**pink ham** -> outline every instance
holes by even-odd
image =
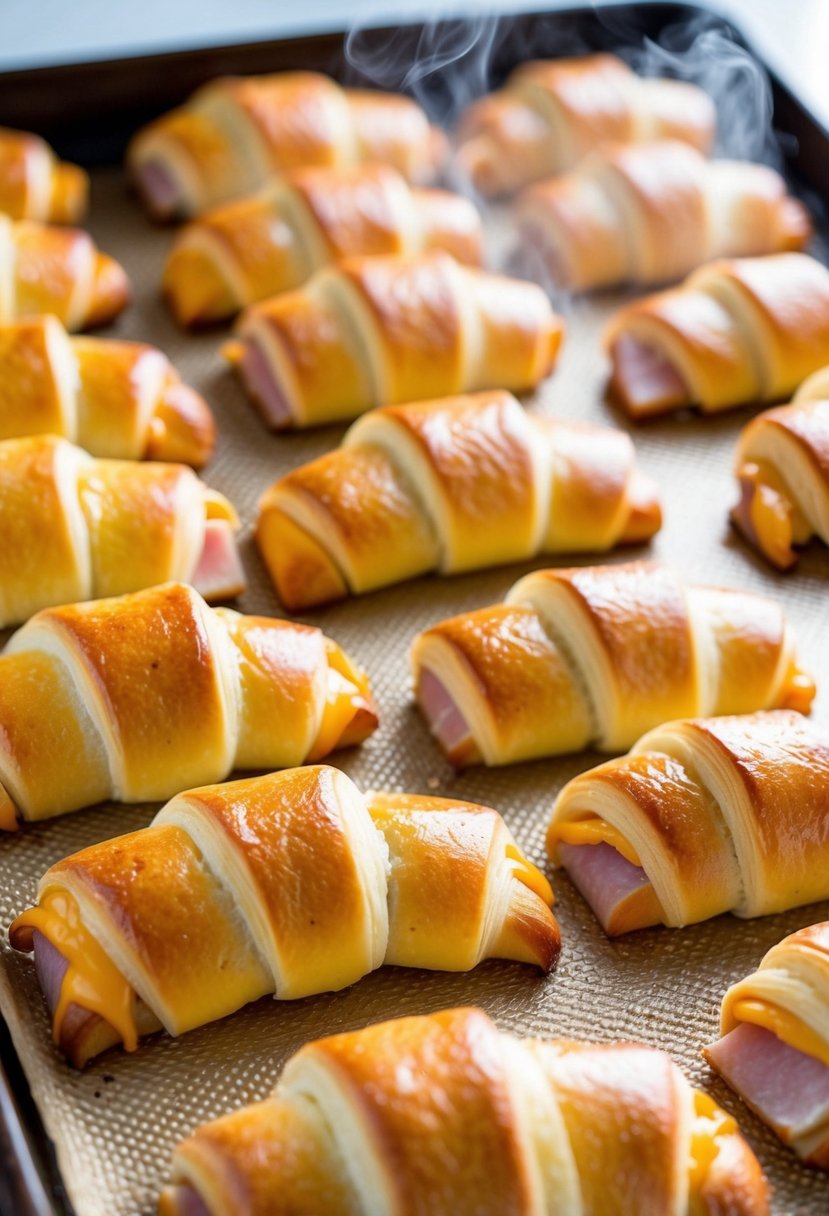
[[[59,999],[62,981],[68,965],[67,958],[44,936],[36,930],[32,932],[32,945],[37,975],[51,1015],[53,1015]],[[67,1009],[61,1028],[61,1044],[70,1044],[76,1039],[88,1034],[93,1025],[103,1020],[98,1016],[72,1003]]]
[[[165,1216],[210,1216],[210,1212],[201,1196],[188,1184],[174,1185],[167,1188],[164,1193],[162,1210]]]
[[[161,220],[171,220],[181,215],[184,209],[183,202],[178,186],[166,166],[159,161],[149,160],[137,167],[135,174],[137,187],[148,209],[155,218]]]
[[[559,843],[558,859],[581,894],[589,904],[606,933],[611,936],[662,922],[659,906],[645,870],[626,860],[614,847],[603,842],[589,845]]]
[[[293,415],[283,390],[265,353],[255,340],[248,340],[239,365],[239,370],[247,390],[262,413],[267,424],[274,429],[280,430],[291,427],[294,423]]]
[[[676,369],[660,352],[644,345],[630,335],[622,334],[615,341],[611,350],[613,365],[611,392],[620,402],[627,413],[635,419],[645,418],[691,404],[689,391]]]
[[[829,1136],[829,1066],[783,1042],[770,1030],[753,1024],[742,1023],[706,1050],[706,1058],[721,1076],[784,1141],[790,1143],[806,1136],[813,1140],[823,1126]]]
[[[423,669],[418,680],[417,698],[430,730],[452,764],[460,765],[480,761],[480,755],[465,718],[441,681],[429,669]]]
[[[203,549],[191,579],[193,586],[209,602],[231,599],[243,593],[246,586],[244,573],[239,556],[232,526],[227,519],[208,519],[205,524]]]

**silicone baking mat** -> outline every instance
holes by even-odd
[[[737,1115],[775,1187],[775,1213],[814,1216],[829,1210],[829,1178],[802,1167],[707,1069],[699,1048],[716,1036],[719,1001],[728,983],[752,969],[768,947],[793,929],[829,917],[829,903],[747,923],[727,916],[683,931],[652,930],[610,943],[564,875],[555,880],[565,944],[557,972],[545,980],[521,965],[487,963],[469,975],[448,975],[384,968],[345,992],[284,1004],[264,999],[234,1016],[174,1040],[158,1034],[133,1055],[111,1052],[82,1074],[66,1066],[51,1046],[45,1009],[29,958],[11,952],[4,934],[0,953],[0,1003],[47,1130],[54,1141],[65,1187],[78,1216],[147,1216],[153,1211],[176,1141],[200,1122],[267,1094],[287,1057],[308,1039],[394,1016],[467,1003],[480,1004],[501,1026],[519,1034],[641,1040],[668,1050],[698,1083]],[[410,700],[407,661],[408,644],[418,630],[448,615],[496,601],[530,565],[444,580],[428,578],[348,602],[307,617],[340,642],[369,670],[382,712],[382,727],[365,746],[335,759],[361,786],[439,793],[497,806],[530,856],[543,866],[543,836],[553,799],[565,780],[598,761],[591,755],[455,775],[440,755]],[[187,337],[176,330],[157,291],[170,234],[147,224],[118,172],[106,170],[94,178],[91,227],[101,246],[123,260],[135,285],[135,302],[111,332],[155,342],[170,354],[186,380],[205,392],[220,425],[218,452],[205,477],[234,501],[245,524],[241,544],[250,585],[240,608],[279,616],[280,609],[252,544],[251,528],[260,494],[275,477],[338,444],[342,427],[277,438],[266,431],[219,355],[222,331]],[[767,570],[731,533],[726,516],[736,493],[729,468],[734,444],[749,410],[708,421],[684,416],[633,430],[641,466],[661,483],[666,526],[650,547],[614,552],[611,561],[650,556],[676,563],[686,579],[751,587],[784,601],[797,633],[801,658],[819,681],[818,715],[829,713],[829,633],[826,608],[829,556],[816,545],[804,554],[795,574],[783,578]],[[112,806],[71,815],[0,840],[0,919],[4,926],[34,899],[37,878],[50,863],[79,847],[149,823],[155,809]],[[598,302],[573,301],[564,353],[554,376],[526,401],[531,410],[624,426],[602,397],[606,366],[599,340],[602,324],[621,297],[606,297]]]

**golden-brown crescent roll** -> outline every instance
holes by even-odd
[[[685,587],[674,570],[654,563],[636,562],[628,564],[538,571],[523,578],[509,591],[505,603],[459,615],[429,628],[414,639],[411,654],[416,696],[430,729],[453,764],[496,765],[593,748],[614,753],[629,748],[644,731],[679,715],[739,714],[767,708],[789,707],[808,711],[815,692],[814,682],[796,665],[792,635],[779,604],[762,596],[739,590],[700,586]]]
[[[735,457],[735,472],[740,486],[740,499],[731,512],[732,520],[749,542],[780,570],[788,570],[796,564],[798,556],[794,546],[805,545],[814,535],[829,545],[829,381],[823,368],[802,385],[792,404],[765,411],[748,424],[741,433]]]
[[[50,818],[107,799],[131,802],[162,800],[196,784],[224,780],[232,770],[288,767],[322,758],[333,749],[361,742],[375,729],[378,720],[366,676],[317,628],[209,607],[192,587],[170,583],[128,595],[40,611],[12,637],[0,658],[0,829],[14,829],[17,816],[28,821]]]
[[[622,60],[610,54],[596,54],[578,58],[523,63],[513,72],[502,89],[471,104],[460,119],[456,160],[461,171],[486,196],[510,193],[526,185],[572,168],[597,146],[610,142],[640,142],[667,138],[680,140],[706,153],[713,142],[716,121],[713,103],[701,89],[679,81],[638,78]]]
[[[27,220],[15,222],[0,213],[0,324],[45,313],[53,314],[72,332],[107,324],[117,316],[129,302],[131,290],[125,271],[114,259],[99,251],[89,234],[80,229],[54,226]]]
[[[446,252],[436,251],[412,257],[355,257],[317,273],[303,288],[247,308],[237,324],[238,341],[228,343],[224,350],[269,426],[278,429],[309,426],[353,418],[373,407],[496,387],[514,391],[528,390],[549,374],[556,360],[563,335],[563,323],[538,285],[461,266]]]
[[[200,481],[189,467],[177,464],[98,460],[62,439],[48,435],[0,442],[0,551],[3,565],[0,580],[0,628],[23,621],[45,607],[135,591],[171,580],[189,581],[208,600],[232,599],[246,588],[234,537],[240,523],[229,500]]]
[[[743,1099],[805,1162],[829,1170],[829,921],[802,928],[768,950],[756,971],[728,988],[722,1004],[720,1039],[705,1050],[707,1060]]]
[[[829,735],[797,712],[779,711],[669,722],[641,737],[627,756],[607,762],[569,781],[557,798],[548,835],[548,850],[553,861],[564,866],[608,933],[613,936],[650,925],[685,926],[729,911],[742,918],[768,915],[829,897]]]
[[[0,127],[0,211],[14,220],[33,220],[44,222],[75,224],[83,219],[87,209],[89,182],[87,173],[78,166],[60,161],[46,142],[34,134]]]
[[[179,374],[160,350],[142,343],[84,336],[70,337],[54,316],[44,316],[0,325],[0,440],[43,434],[57,435],[72,440],[97,457],[180,461],[200,469],[211,457],[215,441],[215,426],[210,409],[200,394],[180,380]]]
[[[670,140],[606,146],[588,158],[571,173],[536,184],[523,191],[515,206],[524,245],[540,252],[546,277],[571,290],[586,291],[632,282],[651,285],[675,281],[712,258],[758,255],[801,249],[808,241],[812,225],[806,208],[788,193],[784,178],[767,166],[726,160],[708,161],[689,144]]]
[[[540,552],[604,551],[619,543],[641,543],[660,529],[661,517],[657,488],[637,470],[632,442],[620,431],[529,415],[510,393],[494,390],[477,394],[378,409],[358,420],[346,435],[341,448],[287,474],[265,492],[257,525],[257,542],[283,604],[292,612],[352,593],[361,593],[431,571],[449,574],[528,558]]]
[[[465,972],[489,957],[513,959],[551,970],[559,951],[559,929],[551,908],[554,896],[544,876],[524,858],[498,812],[470,803],[402,794],[361,794],[345,773],[329,767],[311,767],[188,791],[169,802],[147,828],[90,847],[52,866],[40,880],[38,904],[16,919],[10,935],[15,948],[33,951],[53,1017],[53,1034],[61,1049],[79,1066],[115,1042],[134,1050],[140,1034],[161,1026],[174,1036],[223,1016],[268,993],[287,1000],[344,988],[383,964]]]
[[[714,261],[698,269],[680,287],[633,302],[621,310],[611,322],[605,335],[613,365],[610,394],[632,418],[640,419],[694,405],[709,414],[746,403],[775,401],[790,396],[797,386],[826,362],[829,345],[829,269],[806,254],[791,252],[756,258]]]
[[[211,206],[246,195],[291,170],[305,166],[344,166],[372,161],[390,164],[412,182],[430,182],[445,158],[446,142],[417,103],[402,95],[340,87],[332,78],[318,73],[297,71],[245,78],[221,78],[202,86],[187,103],[156,120],[137,134],[128,148],[127,163],[145,206],[154,218],[166,220],[195,215]]]
[[[440,189],[412,189],[395,169],[381,164],[296,170],[259,193],[209,211],[185,227],[175,240],[165,267],[163,287],[178,322],[187,325],[209,322],[232,316],[245,306],[302,285],[317,269],[352,255],[404,255],[435,248],[446,250],[464,264],[479,265],[482,257],[482,225],[476,207],[467,199]]]
[[[292,1216],[297,1213],[366,1216],[379,1211],[425,1216],[639,1216],[768,1215],[768,1190],[759,1165],[732,1118],[692,1086],[667,1054],[645,1046],[527,1039],[500,1032],[481,1009],[464,1008],[380,1023],[306,1044],[288,1061],[272,1096],[200,1127],[175,1150],[172,1184],[162,1192],[159,1216]]]

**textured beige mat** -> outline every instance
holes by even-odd
[[[564,877],[556,881],[565,944],[557,973],[545,981],[519,965],[488,963],[470,975],[450,976],[387,968],[344,992],[282,1006],[265,999],[228,1019],[174,1041],[159,1035],[131,1056],[111,1052],[84,1074],[66,1068],[51,1047],[45,1011],[29,959],[11,953],[4,933],[0,958],[0,1002],[58,1158],[77,1216],[134,1216],[152,1213],[176,1140],[200,1122],[267,1093],[285,1058],[307,1039],[397,1014],[422,1012],[460,1003],[480,1003],[503,1026],[520,1033],[642,1040],[666,1048],[697,1082],[738,1115],[775,1188],[775,1212],[783,1216],[817,1216],[829,1212],[829,1178],[801,1167],[710,1073],[698,1052],[716,1033],[719,1000],[728,983],[752,969],[768,946],[795,928],[829,917],[829,903],[750,923],[728,917],[680,932],[648,931],[611,945]],[[345,645],[370,671],[382,711],[382,729],[360,751],[345,755],[340,764],[363,786],[438,792],[490,803],[501,810],[529,855],[543,864],[543,832],[554,795],[566,779],[595,762],[591,756],[453,776],[408,701],[406,652],[416,630],[451,613],[496,601],[528,566],[443,581],[422,579],[308,617]],[[114,171],[95,178],[92,228],[103,247],[123,260],[135,283],[136,299],[114,332],[159,343],[214,406],[221,429],[219,450],[206,478],[232,498],[245,522],[243,550],[251,587],[240,607],[267,614],[279,611],[249,537],[259,493],[281,472],[332,447],[341,429],[279,439],[266,433],[217,353],[222,331],[188,338],[177,332],[156,292],[169,235],[147,225]],[[666,526],[652,547],[652,555],[678,563],[687,578],[755,588],[783,599],[796,626],[802,658],[822,686],[816,712],[829,715],[828,554],[815,547],[804,556],[796,575],[778,578],[753,558],[730,532],[726,514],[735,494],[729,471],[734,442],[748,411],[714,421],[672,420],[635,431],[641,465],[662,483]],[[0,920],[4,926],[33,899],[37,877],[50,863],[76,848],[148,823],[154,808],[111,808],[78,813],[0,841]],[[613,301],[575,304],[560,369],[530,404],[559,415],[619,423],[600,397],[605,365],[598,343],[599,328]]]

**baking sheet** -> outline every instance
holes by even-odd
[[[651,930],[611,944],[563,874],[554,878],[564,942],[558,971],[545,980],[517,964],[489,963],[464,976],[385,968],[344,992],[291,1003],[258,1002],[232,1017],[174,1040],[159,1034],[133,1055],[108,1053],[83,1074],[66,1067],[50,1044],[48,1020],[30,959],[10,951],[5,933],[0,944],[0,1003],[48,1133],[54,1140],[66,1189],[78,1216],[149,1216],[166,1176],[174,1143],[199,1123],[268,1093],[285,1059],[306,1040],[392,1016],[478,1003],[503,1027],[521,1034],[640,1040],[667,1049],[696,1082],[737,1115],[775,1188],[774,1211],[781,1216],[816,1216],[829,1210],[829,1178],[800,1165],[711,1073],[700,1057],[700,1046],[716,1037],[719,1001],[729,983],[753,969],[766,949],[798,927],[829,917],[829,902],[752,922],[723,918],[681,931]],[[451,614],[499,600],[518,577],[548,559],[476,575],[403,584],[302,618],[322,626],[369,670],[382,713],[382,727],[364,747],[334,759],[362,786],[438,793],[488,803],[500,809],[529,856],[544,865],[543,838],[553,798],[567,779],[598,761],[594,754],[454,776],[410,703],[406,649],[416,631]],[[251,541],[257,498],[275,477],[335,446],[344,427],[279,438],[266,432],[218,353],[223,330],[188,337],[176,330],[157,292],[170,233],[148,225],[115,169],[94,176],[91,229],[103,248],[123,261],[135,286],[135,303],[108,333],[155,342],[170,354],[186,380],[202,390],[216,412],[221,441],[205,479],[232,498],[244,522],[241,547],[250,584],[241,609],[282,615]],[[661,483],[666,526],[650,547],[615,551],[609,561],[648,555],[678,564],[687,579],[749,587],[783,600],[798,634],[800,656],[820,684],[816,715],[829,716],[829,630],[827,626],[828,553],[817,545],[808,549],[793,576],[776,576],[747,550],[728,527],[727,513],[736,493],[729,468],[736,437],[752,411],[743,410],[708,422],[687,416],[632,429],[642,467]],[[52,821],[0,840],[0,920],[4,927],[34,899],[37,879],[47,866],[73,850],[149,823],[156,807],[102,807]],[[597,337],[620,295],[597,301],[572,301],[564,353],[555,375],[527,400],[530,409],[610,424],[625,424],[601,398],[606,366]]]

